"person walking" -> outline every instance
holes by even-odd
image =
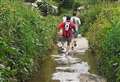
[[[66,16],[66,21],[64,22],[62,21],[58,26],[58,31],[59,29],[58,34],[60,37],[61,35],[61,39],[60,40],[62,44],[63,47],[64,45],[64,43],[67,42],[66,53],[67,54],[68,54],[71,47],[71,42],[73,38],[73,31],[75,31],[75,25],[72,21],[71,23],[71,17],[70,16]]]
[[[73,13],[73,16],[71,17],[71,21],[75,24],[76,34],[75,38],[76,36],[77,38],[78,34],[80,34],[80,27],[81,23],[80,19],[76,13]]]
[[[73,16],[71,18],[71,23],[72,21],[75,25],[75,29],[76,31],[74,33],[74,38],[72,46],[73,44],[74,46],[72,48],[73,51],[74,47],[75,46],[77,46],[76,37],[77,39],[79,35],[79,38],[81,36],[80,33],[80,27],[81,23],[80,19],[75,12],[73,12]]]

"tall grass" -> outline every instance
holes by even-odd
[[[49,16],[46,18],[41,17],[38,11],[34,9],[32,9],[23,4],[23,2],[15,0],[1,0],[0,5],[0,66],[1,64],[0,71],[0,82],[10,82],[11,78],[13,82],[14,79],[17,79],[19,81],[25,82],[25,80],[29,78],[33,70],[34,62],[37,57],[45,56],[50,48],[52,48],[53,40],[55,37],[56,29],[55,29],[57,21],[57,19],[58,18]]]
[[[103,6],[102,6],[97,14],[96,13],[99,10],[95,11],[97,10],[91,10],[89,11],[95,12],[94,16],[93,14],[92,14],[95,18],[94,22],[92,18],[90,18],[91,22],[90,21],[88,22],[89,26],[87,29],[87,33],[86,33],[90,43],[90,48],[91,46],[92,50],[96,52],[97,56],[98,64],[98,68],[99,74],[100,74],[106,77],[109,81],[110,82],[119,82],[120,80],[120,74],[119,70],[120,72],[119,66],[120,68],[120,61],[119,63],[120,57],[119,53],[120,49],[119,44],[120,40],[119,36],[120,28],[119,29],[120,22],[119,17],[120,19],[120,14],[119,16],[120,10],[120,5],[118,4],[113,3],[109,4],[103,4]],[[94,5],[96,6],[101,7],[98,5]],[[88,14],[90,14],[89,12]]]

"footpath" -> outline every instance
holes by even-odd
[[[87,49],[88,51],[89,46],[88,41],[85,37],[80,37],[82,38],[78,38],[76,39],[77,43],[77,46],[74,48],[75,49],[70,51],[70,55],[66,56],[65,53],[61,53],[57,55],[52,55],[52,56],[57,64],[55,71],[52,75],[52,78],[53,82],[107,82],[104,78],[95,74],[90,73],[89,71],[91,67],[90,66],[88,63],[88,62],[83,61],[82,59],[77,56],[78,55],[86,55],[85,53]]]

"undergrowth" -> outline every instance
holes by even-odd
[[[19,82],[24,82],[28,79],[29,79],[33,70],[34,62],[35,64],[34,59],[37,57],[45,56],[52,47],[53,49],[53,43],[56,38],[55,39],[56,31],[56,24],[58,19],[56,17],[50,16],[46,17],[46,18],[41,16],[38,11],[29,7],[25,5],[24,5],[22,1],[13,0],[2,0],[0,3],[0,82],[13,82],[17,80]]]

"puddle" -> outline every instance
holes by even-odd
[[[77,43],[78,45],[69,53],[73,53],[71,55],[67,55],[67,56],[63,53],[58,54],[54,55],[50,55],[52,56],[47,58],[41,63],[40,67],[41,65],[39,72],[34,75],[36,76],[33,76],[32,80],[28,82],[108,82],[105,79],[97,75],[96,74],[96,60],[95,60],[93,55],[91,55],[88,51],[86,54],[86,52],[88,49],[88,40],[86,38],[82,37],[83,38],[79,38],[77,39]]]

